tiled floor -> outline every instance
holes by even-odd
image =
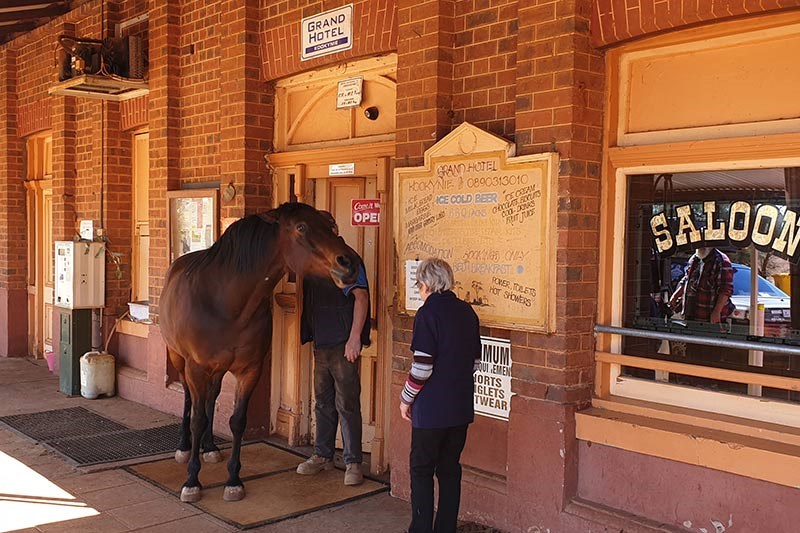
[[[118,466],[74,467],[61,457],[33,441],[1,426],[0,431],[0,531],[110,533],[130,531],[211,533],[237,530],[230,526],[129,473]],[[69,398],[58,392],[58,377],[49,373],[43,361],[0,358],[0,416],[80,406],[133,428],[142,428],[173,423],[174,417],[119,398],[87,400],[80,397]],[[328,532],[366,533],[371,532],[392,533],[405,531],[409,516],[409,505],[384,493],[249,531],[277,533]]]

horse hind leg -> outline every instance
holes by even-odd
[[[202,438],[208,423],[205,406],[209,393],[210,384],[207,376],[202,369],[188,364],[185,375],[192,400],[191,425],[191,436],[192,446],[187,468],[187,479],[181,490],[181,501],[191,503],[199,501],[202,487],[199,481],[199,473],[201,468],[200,455],[200,447]]]
[[[224,373],[220,373],[212,377],[211,391],[206,403],[206,413],[208,424],[201,443],[202,457],[203,461],[207,463],[217,463],[221,462],[222,458],[221,452],[214,442],[213,434],[214,424],[213,425],[216,401],[221,389]]]
[[[168,356],[171,363],[178,373],[184,392],[184,406],[182,419],[179,431],[177,448],[175,454],[175,459],[177,463],[185,464],[189,460],[191,445],[190,420],[192,405],[190,392],[187,386],[185,376],[185,360],[173,350],[168,349]]]
[[[241,467],[240,459],[241,443],[246,425],[246,418],[249,401],[261,374],[261,363],[249,369],[237,376],[237,383],[234,412],[230,419],[230,428],[234,439],[228,464],[229,477],[224,490],[223,497],[224,501],[237,501],[245,498],[245,490],[239,475]]]

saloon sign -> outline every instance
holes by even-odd
[[[702,204],[702,211],[698,212],[698,205],[687,204],[676,206],[669,220],[666,213],[660,213],[650,217],[650,226],[656,250],[662,255],[669,256],[680,248],[692,248],[730,244],[738,248],[745,248],[751,244],[764,253],[768,251],[796,263],[800,260],[800,214],[794,210],[769,204],[761,204],[756,206],[744,201],[728,203],[707,201]]]

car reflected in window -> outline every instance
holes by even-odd
[[[764,304],[764,318],[765,336],[786,336],[791,324],[791,299],[789,295],[763,277],[759,275],[757,288],[758,292],[757,304]],[[734,273],[734,292],[731,300],[737,308],[732,315],[733,321],[749,323],[751,290],[751,269],[744,265],[733,263]]]

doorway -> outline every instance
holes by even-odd
[[[388,467],[386,443],[389,416],[388,409],[393,406],[388,395],[391,371],[391,323],[387,312],[394,292],[387,269],[390,264],[391,222],[388,212],[392,146],[381,143],[354,148],[345,156],[353,162],[353,176],[329,176],[332,163],[320,153],[315,157],[304,157],[300,154],[275,154],[269,161],[286,162],[298,159],[310,162],[278,166],[275,171],[276,205],[286,201],[300,201],[331,212],[336,220],[341,236],[363,257],[370,287],[371,318],[371,345],[362,350],[360,361],[362,418],[362,450],[370,455],[370,467],[373,474],[385,472]],[[299,320],[302,310],[301,299],[296,278],[290,273],[276,289],[273,316],[271,411],[271,432],[285,438],[291,446],[311,443],[314,434],[313,393],[313,356],[310,344],[300,345]],[[382,206],[380,226],[358,227],[351,225],[352,202],[356,199],[377,199]]]
[[[351,221],[351,206],[353,200],[364,199],[372,199],[377,197],[375,177],[355,177],[333,178],[325,177],[317,179],[310,178],[313,184],[313,201],[310,197],[308,201],[318,209],[329,211],[335,218],[340,234],[348,245],[354,249],[363,259],[370,289],[371,331],[371,346],[363,348],[359,359],[361,384],[362,438],[362,451],[370,454],[375,434],[375,412],[379,403],[377,397],[377,374],[378,334],[376,308],[376,292],[379,266],[377,261],[378,239],[378,228],[374,226],[352,226]],[[315,414],[313,408],[310,412],[310,434],[315,435]],[[343,446],[339,430],[336,445],[338,449]],[[313,377],[308,387],[313,389]]]
[[[52,134],[46,133],[29,137],[26,142],[26,181],[27,255],[28,273],[27,277],[28,315],[27,356],[41,359],[47,351],[52,351],[54,276],[53,240],[52,151]]]

